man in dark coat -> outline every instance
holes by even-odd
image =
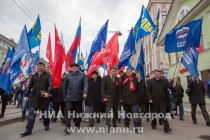
[[[190,90],[191,91],[189,95],[189,100],[191,104],[191,113],[192,119],[194,124],[197,124],[196,114],[196,110],[197,104],[199,105],[206,122],[206,125],[209,126],[210,126],[210,121],[208,113],[206,110],[205,95],[205,90],[204,86],[203,81],[202,82],[199,78],[195,78],[195,80],[191,81],[188,85],[188,87]]]
[[[180,120],[184,121],[184,111],[183,102],[182,98],[184,97],[184,92],[183,88],[178,79],[175,79],[173,85],[171,89],[172,93],[172,100],[171,98],[172,102],[172,105],[171,109],[172,111],[176,111],[177,106],[179,106],[179,114]]]
[[[29,111],[28,122],[26,127],[26,131],[20,134],[22,136],[32,135],[31,134],[34,126],[36,114],[36,112],[38,108],[41,112],[43,118],[43,122],[45,127],[45,131],[48,131],[49,129],[50,120],[48,114],[49,101],[49,97],[51,93],[52,87],[52,82],[51,75],[47,74],[44,69],[45,65],[43,62],[39,62],[38,65],[38,71],[33,75],[32,76],[29,82],[26,93],[24,99],[26,101],[28,101],[28,96],[32,88],[32,96],[29,101]]]
[[[71,118],[74,110],[76,116],[73,116],[75,120],[75,127],[80,128],[81,118],[80,114],[82,113],[82,103],[83,99],[87,97],[88,89],[88,79],[84,72],[79,72],[79,68],[78,70],[79,65],[75,63],[74,63],[70,65],[71,69],[71,72],[66,75],[63,86],[63,98],[65,102],[65,128],[64,132],[65,134],[69,134],[70,126],[71,128]]]
[[[110,116],[111,108],[113,109],[113,114],[114,116],[112,120],[113,127],[116,127],[116,122],[118,118],[118,112],[119,94],[119,79],[115,75],[117,69],[115,67],[111,67],[110,70],[110,74],[103,77],[101,84],[101,89],[102,101],[105,102],[106,114],[107,114],[106,119],[106,125],[108,126],[108,130],[110,129],[111,125],[111,118],[108,116]]]
[[[101,95],[100,91],[101,93],[101,78],[102,77],[98,76],[98,72],[93,72],[92,75],[92,79],[91,77],[88,81],[89,88],[88,89],[88,96],[87,96],[85,104],[89,107],[89,113],[97,113],[97,123],[101,122],[100,121],[100,117],[102,101]],[[94,119],[92,115],[91,115],[89,119],[89,126],[92,127],[93,127],[94,123]]]
[[[166,110],[168,102],[170,102],[170,98],[168,92],[168,88],[166,83],[161,77],[161,71],[159,70],[155,70],[154,73],[154,78],[150,79],[147,83],[147,95],[150,105],[150,107],[152,115],[152,122],[151,124],[153,129],[157,129],[156,128],[157,123],[155,115],[159,116],[161,112],[161,115],[162,113],[164,117],[160,119],[163,119],[164,131],[167,133],[171,132],[173,130],[169,128],[169,125],[167,120],[165,116],[166,116]]]
[[[132,69],[128,68],[126,70],[126,74],[123,78],[122,76],[122,81],[121,81],[119,90],[120,92],[120,102],[122,102],[124,110],[125,110],[125,116],[124,125],[125,127],[129,127],[130,118],[128,118],[128,114],[131,113],[132,113],[133,120],[135,129],[136,134],[137,132],[138,134],[141,126],[140,117],[140,92],[138,92],[138,79],[133,74]]]
[[[61,116],[62,123],[64,123],[64,117],[63,119],[64,113],[65,103],[63,99],[62,92],[62,88],[64,80],[66,76],[65,72],[62,77],[61,84],[61,86],[57,88],[53,89],[52,94],[53,92],[52,96],[53,106],[55,112],[55,116],[52,118],[52,122],[56,122],[57,121],[57,117],[59,117],[58,115],[59,109],[61,107],[62,116],[60,113],[59,115],[61,115],[60,118]]]

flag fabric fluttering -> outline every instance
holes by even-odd
[[[7,94],[11,94],[10,93],[12,90],[12,83],[10,79],[10,74],[11,62],[13,58],[15,52],[14,48],[10,49],[12,48],[8,48],[6,56],[4,62],[5,63],[2,70],[0,77],[0,88],[6,92]]]
[[[55,27],[55,57],[52,76],[53,86],[53,88],[57,88],[60,87],[61,82],[62,70],[62,65],[65,60],[65,54],[64,49],[61,42],[57,31],[56,26]]]
[[[64,43],[63,34],[61,32],[61,42],[64,49],[65,54],[65,58],[66,56],[66,51]],[[62,73],[63,75],[66,71],[66,58],[65,60],[62,66]]]
[[[10,78],[11,82],[13,83],[22,72],[20,65],[21,64],[21,60],[22,56],[26,53],[30,53],[30,51],[28,39],[26,26],[25,25],[20,36],[20,38],[16,47],[15,48],[15,52],[11,63]]]
[[[121,69],[123,67],[128,66],[128,64],[132,55],[134,55],[136,53],[135,44],[135,39],[133,35],[133,30],[132,28],[128,36],[126,43],[125,43],[123,51],[120,57],[119,63],[118,65],[118,69]]]
[[[145,79],[144,64],[145,66],[144,54],[143,45],[141,42],[141,47],[139,60],[136,67],[135,71],[140,72],[140,75],[141,79]]]
[[[46,56],[47,60],[48,58],[50,69],[50,70],[53,74],[53,66],[54,68],[53,63],[52,50],[51,41],[51,37],[49,32],[48,43],[47,42]]]
[[[92,61],[91,66],[94,66],[90,68],[92,69],[89,69],[87,75],[88,73],[89,78],[91,76],[92,72],[98,70],[98,68],[102,66],[102,65],[106,65],[106,63],[109,57],[117,56],[119,52],[118,34],[118,32],[116,32],[111,39],[110,39],[105,48],[102,49],[101,52],[99,52],[95,53],[95,54]]]
[[[40,45],[41,41],[41,25],[39,15],[38,16],[38,17],[30,31],[28,33],[28,37],[30,49],[32,49]]]
[[[200,38],[201,37],[197,36],[198,38],[194,38],[193,35],[192,36],[189,32],[187,39],[187,43],[184,51],[183,52],[181,60],[181,62],[192,76],[196,78],[197,77],[199,76],[197,65],[198,61],[198,56],[199,54],[196,47],[197,47],[198,44],[197,43],[201,41],[197,41],[201,39]]]
[[[67,71],[70,71],[71,67],[70,69],[70,64],[77,62],[75,61],[76,59],[77,50],[80,45],[81,39],[81,17],[79,23],[77,30],[74,40],[71,46],[70,47],[70,48],[66,57],[66,67]]]
[[[200,39],[202,27],[202,19],[198,19],[200,20],[195,20],[188,23],[180,27],[174,29],[166,35],[165,40],[165,52],[170,53],[176,52],[185,51],[189,40],[187,39],[190,38],[191,40],[195,40],[193,46],[197,48],[198,48],[200,43]],[[190,36],[192,37],[187,37]]]
[[[91,49],[87,60],[87,64],[86,62],[88,68],[87,69],[88,71],[90,67],[92,62],[93,56],[94,56],[96,52],[100,52],[102,48],[104,48],[106,45],[107,34],[108,24],[109,20],[106,21],[106,22],[101,28],[98,34],[92,44]]]
[[[84,63],[85,59],[82,52],[81,51],[80,56],[78,53],[77,62],[79,66],[80,71],[84,71]]]
[[[154,30],[155,26],[155,25],[152,20],[147,10],[145,8],[143,4],[142,6],[141,13],[140,17],[137,22],[134,28],[134,34],[136,45],[140,39],[145,36],[148,35]]]
[[[156,39],[158,35],[159,29],[159,20],[160,10],[159,8],[156,19],[155,26],[153,34],[153,44],[154,44]]]

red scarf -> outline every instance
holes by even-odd
[[[126,84],[129,79],[130,82],[130,91],[134,91],[135,89],[133,82],[132,83],[133,78],[131,77],[127,78],[126,78],[123,83],[124,86]]]

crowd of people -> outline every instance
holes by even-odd
[[[160,125],[163,125],[165,133],[169,133],[173,130],[169,125],[169,119],[174,117],[174,112],[177,112],[177,107],[179,111],[179,119],[184,122],[184,111],[183,102],[184,92],[189,96],[189,100],[191,104],[192,113],[191,114],[193,123],[197,125],[196,112],[196,108],[199,104],[207,125],[210,126],[210,121],[205,102],[205,90],[203,82],[198,77],[188,82],[188,89],[185,91],[177,78],[170,80],[164,78],[164,72],[160,70],[154,70],[154,77],[152,78],[147,75],[145,80],[141,78],[140,72],[134,72],[131,68],[127,68],[125,72],[120,72],[118,77],[116,74],[117,70],[115,67],[110,67],[108,75],[101,77],[97,71],[92,73],[92,77],[88,77],[85,73],[79,71],[79,65],[76,63],[70,65],[72,71],[68,73],[64,73],[61,79],[61,87],[53,89],[52,78],[48,68],[46,68],[44,62],[39,62],[37,68],[37,72],[29,77],[29,79],[25,86],[16,85],[13,91],[15,96],[15,102],[18,98],[17,108],[22,107],[22,117],[21,121],[25,121],[26,111],[28,109],[28,116],[26,129],[23,133],[19,134],[24,137],[32,134],[37,112],[38,111],[42,114],[42,118],[45,131],[49,130],[50,122],[57,122],[60,110],[62,115],[61,120],[65,126],[64,131],[65,135],[71,133],[68,131],[72,126],[72,121],[74,122],[74,126],[79,129],[83,118],[83,116],[72,117],[73,111],[77,114],[83,114],[85,109],[90,114],[88,118],[89,127],[94,127],[95,119],[97,124],[102,120],[101,113],[106,114],[105,120],[108,134],[111,128],[117,127],[117,122],[123,121],[124,127],[129,128],[130,126],[130,120],[133,119],[133,126],[135,129],[135,133],[140,133],[139,131],[142,126],[142,118],[145,117],[147,122],[151,121],[151,128],[156,130],[157,122],[158,121]],[[6,95],[3,90],[0,90],[2,102],[2,108],[1,117],[4,117],[4,114],[6,105],[5,101]],[[55,114],[51,119],[49,113],[54,110]],[[123,109],[125,116],[123,117],[119,114]],[[94,117],[93,113],[100,114]],[[126,114],[135,114],[130,117]]]

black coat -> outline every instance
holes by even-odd
[[[184,97],[184,92],[183,87],[179,84],[180,85],[176,85],[176,86],[171,88],[172,94],[172,100],[171,98],[172,102],[179,103],[183,102],[182,98]]]
[[[52,90],[52,101],[55,103],[63,103],[64,102],[62,94],[62,93],[63,79],[61,82],[61,86]]]
[[[30,108],[48,108],[49,106],[49,98],[45,98],[41,97],[41,91],[44,91],[50,94],[51,94],[52,88],[52,79],[50,74],[48,74],[44,71],[41,75],[40,77],[38,73],[38,72],[32,75],[27,88],[27,91],[25,95],[27,98],[32,88],[32,96],[29,101]]]
[[[101,77],[98,77],[95,82],[93,78],[92,78],[88,80],[89,89],[88,90],[88,94],[86,100],[86,102],[85,102],[87,106],[93,106],[95,108],[101,108],[102,101],[101,94]]]
[[[108,101],[106,103],[107,106],[113,106],[113,104],[118,104],[119,98],[119,78],[115,76],[115,81],[113,82],[110,76],[111,75],[107,75],[102,78],[101,87],[101,93],[102,99],[107,98]]]
[[[148,104],[148,100],[146,90],[146,84],[144,80],[140,79],[140,81],[138,81],[138,91],[140,95],[140,105],[144,105]]]
[[[197,82],[198,81],[192,81],[192,82],[188,84],[188,88],[189,88],[191,92],[189,96],[189,100],[191,104],[205,104],[205,88],[203,83],[200,79],[199,81],[199,85]]]
[[[136,77],[132,77],[133,79],[132,81],[135,88],[135,90],[133,91],[130,90],[130,83],[129,79],[125,84],[123,84],[126,79],[127,78],[128,78],[126,75],[124,78],[123,76],[121,83],[120,82],[119,95],[121,101],[122,99],[122,103],[125,104],[140,104],[140,93],[138,91],[138,79]]]
[[[166,111],[166,110],[170,102],[170,97],[169,97],[167,84],[164,79],[156,80],[155,78],[151,78],[153,79],[148,80],[147,85],[147,94],[148,100],[152,100],[154,102],[150,104],[151,112],[154,113],[164,113],[165,115]]]

